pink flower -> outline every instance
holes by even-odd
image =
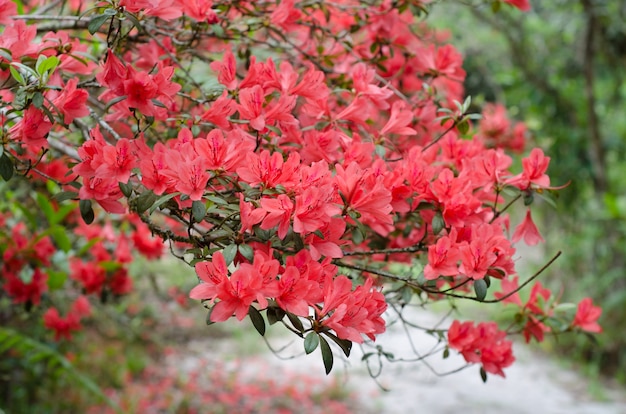
[[[593,333],[598,333],[602,332],[602,328],[597,322],[602,313],[602,308],[593,305],[591,298],[585,298],[579,302],[574,320],[572,326],[580,327],[582,330]]]
[[[436,279],[440,276],[455,276],[459,274],[458,262],[461,258],[461,254],[455,244],[456,232],[454,229],[451,235],[441,237],[434,245],[429,246],[428,251],[428,263],[424,269],[424,277],[428,280]]]
[[[511,240],[515,243],[520,240],[523,239],[525,243],[529,246],[533,246],[539,243],[544,241],[538,230],[531,217],[531,212],[528,208],[525,218],[516,228]]]
[[[78,78],[73,78],[68,81],[61,93],[53,102],[54,105],[63,116],[63,120],[64,124],[71,124],[75,118],[80,118],[89,115],[89,110],[86,104],[88,97],[88,92],[83,89],[77,89]]]

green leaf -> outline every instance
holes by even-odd
[[[151,191],[146,191],[140,195],[136,200],[136,213],[141,214],[150,208],[155,203],[158,198],[158,196]]]
[[[68,200],[74,200],[78,198],[78,193],[71,191],[63,191],[56,194],[51,198],[53,198],[59,202],[65,201]]]
[[[207,326],[214,325],[212,324],[216,323],[211,320],[211,314],[214,308],[215,307],[211,307],[208,312],[206,318],[206,322],[205,320]]]
[[[65,252],[71,251],[71,242],[68,236],[67,230],[63,226],[57,225],[53,225],[48,231],[59,248]]]
[[[480,370],[480,375],[483,382],[484,383],[488,382],[487,381],[487,373],[483,367],[481,367]]]
[[[133,190],[133,186],[131,184],[127,183],[119,182],[119,186],[122,193],[125,197],[130,198],[132,194]]]
[[[177,196],[181,194],[180,192],[174,192],[176,193],[172,193],[165,195],[162,196],[150,207],[149,212],[150,215],[159,207],[168,201]]]
[[[307,334],[304,340],[304,345],[305,353],[308,354],[312,353],[317,347],[318,346],[320,342],[320,338],[318,333],[314,332],[309,332],[311,333]]]
[[[111,18],[112,17],[106,14],[102,14],[94,17],[91,19],[88,25],[88,31],[93,35],[96,33],[105,22],[107,20]]]
[[[304,332],[304,328],[302,323],[298,316],[295,315],[291,313],[287,312],[286,314],[287,316],[294,328],[300,332]]]
[[[327,336],[335,342],[342,350],[345,356],[348,357],[350,356],[352,346],[352,342],[348,340],[339,338],[335,335],[329,332],[325,332],[326,337]]]
[[[459,132],[463,135],[467,134],[469,130],[470,126],[469,122],[465,119],[456,125]]]
[[[13,66],[9,66],[9,69],[12,76],[17,82],[24,86],[26,85],[26,82],[24,78],[20,72],[16,70]]]
[[[81,215],[81,216],[86,224],[90,224],[94,221],[95,217],[95,215],[93,211],[91,200],[80,200],[79,203],[79,208]]]
[[[6,48],[0,48],[0,57],[4,58],[7,62],[12,62],[12,54],[10,50]],[[20,12],[19,14],[21,14]]]
[[[12,160],[8,157],[6,153],[3,153],[1,157],[0,158],[0,175],[5,181],[9,181],[12,177],[14,172]]]
[[[252,262],[254,259],[254,251],[252,247],[250,245],[246,244],[242,244],[238,246],[238,250],[240,254],[246,258],[248,260]]]
[[[237,245],[233,243],[225,247],[222,254],[227,265],[229,265],[233,262],[237,252]]]
[[[35,69],[38,75],[43,76],[45,73],[52,74],[60,62],[60,60],[55,56],[51,56],[47,57],[44,55],[40,55],[38,58]]]
[[[477,279],[479,280],[474,280],[474,290],[476,294],[476,296],[479,301],[483,301],[485,298],[487,293],[488,287],[486,281],[483,279]]]
[[[200,200],[195,200],[192,204],[192,212],[193,220],[198,223],[202,222],[204,219],[206,215],[207,210],[206,206],[204,202]]]
[[[37,204],[43,213],[50,224],[55,224],[55,212],[54,208],[48,199],[40,193],[36,193],[35,197]]]
[[[443,355],[443,359],[447,359],[450,355],[450,351],[448,347],[447,346],[444,350]]]
[[[433,218],[432,221],[432,228],[433,234],[437,235],[444,229],[445,225],[445,223],[442,215],[441,212],[437,212]]]
[[[120,269],[123,265],[121,263],[114,261],[100,261],[99,263],[98,261],[98,266],[108,272],[113,272]]]
[[[48,276],[47,285],[50,291],[57,290],[62,288],[64,284],[68,277],[67,273],[59,271],[49,270],[47,272]]]
[[[266,327],[265,322],[261,314],[255,307],[251,305],[249,308],[249,312],[248,314],[254,326],[257,331],[262,336],[264,336],[266,331]]]
[[[44,61],[46,60],[47,56],[42,54],[43,55],[39,55],[37,60],[36,62],[35,69],[37,72],[37,73],[41,75],[44,72],[40,69]]]
[[[43,94],[39,91],[35,92],[32,98],[32,102],[35,107],[39,109],[40,109],[43,107],[44,103],[44,98]]]
[[[531,205],[534,201],[534,195],[532,192],[528,192],[524,194],[523,199],[524,205],[527,206]]]
[[[269,324],[272,325],[282,320],[284,317],[286,313],[284,310],[279,307],[276,306],[268,307],[268,308],[266,313]]]
[[[356,245],[360,245],[364,240],[364,235],[360,229],[358,228],[354,228],[352,231],[351,236],[352,234],[352,240],[355,246]]]
[[[323,337],[319,337],[320,343],[321,352],[326,374],[328,375],[331,371],[333,366],[334,358],[332,352],[328,343]]]

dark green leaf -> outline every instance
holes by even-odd
[[[240,254],[246,258],[248,260],[252,262],[254,258],[254,251],[252,247],[247,244],[242,244],[238,246],[238,250]]]
[[[447,359],[450,355],[450,351],[448,347],[447,346],[444,350],[443,355],[443,359]]]
[[[352,240],[355,246],[356,245],[360,245],[364,240],[364,236],[360,229],[358,228],[354,228],[352,231]]]
[[[483,367],[481,367],[480,370],[480,375],[483,382],[486,383],[487,381],[487,373]]]
[[[214,307],[210,308],[207,314],[206,319],[206,324],[209,326],[215,323],[216,322],[211,321],[211,315],[213,308]]]
[[[40,109],[43,107],[44,101],[44,97],[42,93],[38,91],[36,92],[35,92],[32,98],[32,102],[35,107],[39,109]]]
[[[17,110],[21,110],[25,108],[27,104],[27,94],[24,88],[19,88],[15,93],[14,95],[13,102],[12,101],[13,107]]]
[[[91,19],[88,25],[88,31],[93,35],[96,33],[105,22],[107,20],[111,18],[112,17],[106,14],[102,14],[94,17]]]
[[[331,371],[333,366],[334,358],[332,352],[328,343],[323,337],[319,337],[321,351],[326,374],[328,375]]]
[[[335,342],[342,350],[344,354],[348,357],[350,356],[352,346],[352,342],[348,340],[339,338],[335,335],[329,332],[325,332],[326,337],[327,336]]]
[[[3,153],[1,157],[0,158],[0,175],[5,181],[9,181],[12,178],[14,170],[13,169],[13,164],[12,160],[8,157],[6,153]]]
[[[317,347],[318,346],[320,341],[319,334],[315,332],[309,332],[311,333],[307,334],[304,340],[304,345],[305,353],[308,354],[312,353]]]
[[[523,197],[524,205],[527,206],[531,205],[534,201],[534,194],[531,192],[526,192]]]
[[[117,103],[122,101],[126,99],[128,97],[125,95],[121,95],[123,96],[118,96],[110,100],[106,103],[106,105],[103,110],[106,112],[111,107]]]
[[[202,222],[203,221],[206,214],[207,210],[206,206],[204,202],[200,200],[195,200],[192,204],[192,212],[193,220],[198,223]]]
[[[445,225],[445,223],[442,214],[438,211],[433,218],[432,221],[432,228],[433,234],[437,235],[444,229]]]
[[[483,301],[485,299],[487,292],[488,288],[487,284],[484,279],[477,279],[479,280],[474,280],[474,290],[476,294],[476,296],[479,301]]]
[[[141,214],[147,210],[155,203],[158,198],[158,196],[151,191],[146,191],[140,195],[136,200],[136,210],[138,214]]]
[[[53,198],[59,202],[60,202],[72,199],[77,199],[78,195],[78,193],[71,191],[63,191],[54,195]]]
[[[180,192],[174,192],[176,193],[171,193],[166,195],[160,196],[156,202],[149,208],[148,212],[150,215],[159,207],[164,204],[168,201],[177,196],[181,194]]]
[[[278,307],[274,306],[272,307],[268,307],[267,312],[266,312],[269,324],[272,325],[282,320],[286,314],[284,310]]]
[[[469,122],[466,120],[464,120],[457,124],[457,128],[459,132],[463,135],[467,134],[469,130],[470,126]]]
[[[91,200],[80,200],[79,203],[79,208],[81,215],[81,216],[86,224],[90,224],[94,221],[95,217],[92,207]]]
[[[237,251],[237,245],[235,244],[231,244],[227,246],[226,246],[223,251],[223,256],[226,263],[228,265],[232,263],[236,255]]]
[[[121,190],[123,195],[128,198],[131,197],[133,189],[133,187],[131,184],[127,183],[119,182],[120,191]]]
[[[266,331],[266,327],[265,322],[261,314],[254,306],[250,306],[249,308],[249,312],[248,314],[254,326],[257,331],[262,336],[264,336]]]
[[[298,316],[295,315],[291,313],[287,312],[286,314],[294,328],[300,332],[304,332],[304,328],[302,323]]]

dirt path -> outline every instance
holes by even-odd
[[[372,413],[389,413],[400,414],[417,412],[439,414],[498,414],[502,413],[511,414],[621,414],[626,413],[626,390],[602,389],[602,401],[596,401],[588,391],[590,382],[576,373],[561,368],[553,361],[532,351],[523,344],[516,344],[514,349],[517,361],[513,366],[506,370],[507,379],[490,375],[486,384],[480,379],[478,366],[473,366],[451,375],[439,376],[432,372],[448,372],[464,365],[464,360],[453,352],[445,361],[440,355],[434,355],[427,360],[429,366],[419,362],[386,364],[378,381],[391,391],[383,392],[370,377],[361,359],[363,350],[356,346],[349,361],[336,360],[334,375],[355,393],[365,409]],[[260,370],[279,376],[289,372],[305,373],[317,377],[319,381],[331,381],[324,374],[319,350],[307,356],[302,353],[302,343],[298,339],[280,353],[285,356],[301,354],[297,359],[282,360],[268,353],[255,356],[246,356],[257,362],[245,365],[252,375]],[[238,345],[222,340],[210,347],[210,355],[206,355],[207,344],[200,342],[188,345],[206,357],[217,356],[234,361],[250,351],[249,341],[258,341],[258,337],[240,339]],[[401,327],[394,325],[376,341],[397,358],[413,356],[411,344]],[[415,331],[411,339],[418,352],[427,352],[433,345],[432,337]],[[426,326],[431,326],[439,320],[433,313],[415,311],[415,321]],[[293,338],[270,338],[270,343],[277,349],[290,343]],[[241,345],[249,348],[246,352],[241,350]],[[262,349],[263,344],[258,342],[258,349]]]

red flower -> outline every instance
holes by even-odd
[[[285,238],[287,234],[291,221],[290,220],[293,209],[293,203],[289,197],[281,193],[276,199],[273,199],[265,197],[261,199],[261,206],[267,213],[260,227],[266,230],[273,228],[278,225],[278,236],[281,240]]]
[[[460,352],[468,363],[481,363],[485,371],[494,374],[504,377],[505,375],[502,369],[511,365],[515,360],[512,353],[512,342],[505,340],[506,333],[498,329],[497,325],[493,322],[483,322],[475,326],[473,322],[467,322],[461,323],[455,320],[451,325],[448,331],[448,343],[451,348]]]
[[[223,62],[215,61],[210,64],[210,68],[214,71],[218,73],[218,81],[228,89],[233,90],[237,88],[236,65],[236,61],[234,56],[231,50],[227,49],[224,53],[223,58]]]
[[[78,80],[74,78],[67,82],[61,93],[53,102],[54,106],[58,109],[63,117],[63,123],[67,125],[71,124],[75,118],[79,118],[89,115],[89,110],[86,104],[89,95],[87,91],[83,89],[77,89]]]
[[[196,264],[195,269],[198,276],[203,282],[192,289],[189,295],[190,298],[199,300],[208,299],[212,300],[216,298],[220,286],[227,282],[228,278],[228,270],[222,252],[218,252],[214,253],[210,262],[201,262]]]
[[[509,4],[525,12],[531,10],[531,6],[529,0],[504,0],[504,2]]]
[[[428,263],[424,269],[424,277],[428,280],[436,279],[440,276],[455,276],[459,274],[458,262],[461,258],[460,252],[455,244],[456,234],[456,230],[453,230],[450,235],[441,237],[434,245],[429,246],[428,251]]]
[[[30,276],[28,281],[26,281],[21,277],[9,272],[4,275],[5,280],[4,287],[5,291],[12,297],[14,303],[25,303],[29,302],[35,305],[39,304],[42,294],[47,291],[48,288],[47,283],[48,275],[42,272],[39,268],[35,268]],[[23,272],[27,270],[25,267],[22,271]]]
[[[79,318],[75,313],[71,312],[64,318],[60,317],[59,311],[55,308],[49,308],[45,313],[43,317],[45,327],[55,331],[55,340],[58,341],[63,338],[70,340],[73,331],[76,331],[80,329],[80,323]]]
[[[545,242],[538,230],[531,217],[531,212],[528,208],[525,218],[516,228],[511,240],[515,243],[516,242],[524,238],[524,242],[529,246],[533,246],[541,242]]]
[[[597,322],[602,313],[602,308],[593,305],[591,298],[584,298],[578,305],[577,310],[572,326],[580,327],[582,330],[593,333],[599,333],[603,330]]]
[[[11,138],[20,142],[26,145],[31,146],[37,149],[48,147],[47,136],[52,127],[49,118],[40,110],[33,106],[29,106],[23,113],[22,119],[13,126],[9,131]]]
[[[309,316],[309,306],[306,299],[310,290],[315,287],[315,283],[302,276],[297,268],[293,266],[288,266],[285,271],[281,276],[278,285],[279,293],[276,297],[277,304],[283,309],[296,315],[304,317]]]
[[[4,25],[9,24],[13,21],[10,17],[17,14],[17,7],[16,3],[11,0],[0,0],[0,24]]]

